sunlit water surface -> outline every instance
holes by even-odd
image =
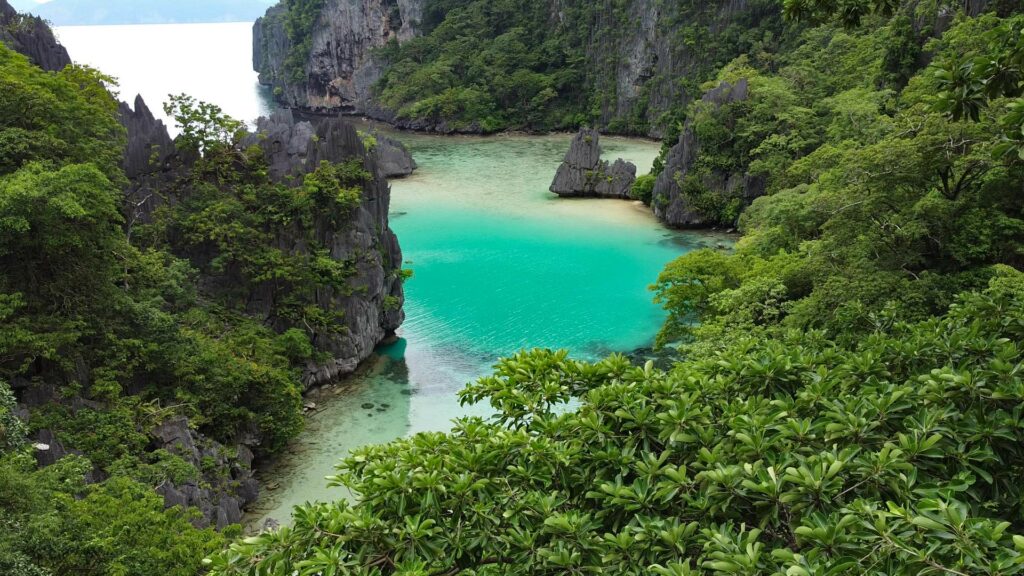
[[[488,415],[488,407],[460,408],[455,394],[464,384],[488,373],[496,359],[527,347],[567,348],[579,358],[596,359],[614,351],[630,351],[650,344],[664,316],[652,302],[648,288],[668,261],[694,248],[728,241],[708,235],[675,233],[662,227],[641,204],[626,201],[557,199],[546,190],[570,141],[569,135],[536,136],[454,137],[399,134],[421,166],[414,176],[393,182],[392,224],[405,251],[405,266],[416,274],[407,285],[406,320],[399,343],[382,349],[356,376],[316,397],[317,409],[286,455],[260,469],[264,495],[249,518],[258,527],[266,517],[287,522],[291,508],[307,501],[347,498],[341,488],[327,489],[325,479],[348,450],[368,444],[384,442],[420,431],[450,429],[452,419],[468,414]],[[250,68],[250,24],[64,27],[57,31],[76,61],[93,65],[118,78],[125,99],[141,93],[156,113],[167,95],[184,92],[220,105],[232,116],[250,121],[271,107]],[[646,171],[659,151],[656,142],[603,137],[606,157],[624,157]]]

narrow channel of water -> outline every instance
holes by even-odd
[[[468,414],[489,415],[488,406],[460,407],[455,393],[468,382],[488,373],[496,359],[527,347],[566,348],[579,358],[597,359],[613,351],[628,351],[650,344],[664,317],[647,289],[667,262],[691,249],[727,241],[711,235],[670,231],[661,226],[641,204],[625,201],[557,198],[546,190],[569,144],[569,135],[534,136],[449,137],[399,133],[421,166],[414,176],[393,182],[392,225],[404,247],[406,266],[416,273],[407,286],[407,320],[400,332],[401,342],[382,349],[361,374],[317,398],[318,410],[287,456],[261,471],[265,493],[251,517],[257,527],[268,517],[287,523],[291,508],[307,501],[346,498],[342,489],[326,489],[325,477],[334,473],[334,466],[350,449],[422,431],[450,429],[451,419]],[[659,144],[637,139],[602,138],[607,158],[624,157],[646,170],[658,153]]]

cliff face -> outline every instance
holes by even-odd
[[[698,88],[717,68],[739,54],[747,44],[738,37],[751,29],[782,30],[779,8],[776,0],[731,0],[713,3],[648,0],[531,0],[547,4],[551,29],[572,37],[584,57],[584,81],[599,112],[595,127],[611,133],[640,133],[660,137],[665,126],[664,113],[681,109],[700,94]],[[301,70],[288,70],[287,59],[293,52],[295,38],[289,40],[285,25],[289,12],[283,3],[272,8],[254,26],[254,65],[265,85],[273,86],[276,98],[284,105],[316,113],[356,113],[395,123],[396,115],[373,100],[373,86],[381,77],[386,64],[374,51],[391,40],[402,42],[427,31],[419,24],[429,0],[327,0],[308,35],[312,46]],[[404,128],[447,132],[446,123],[403,118],[400,122]]]
[[[661,138],[668,123],[663,116],[700,96],[699,85],[713,75],[718,68],[739,54],[746,43],[738,37],[745,31],[763,30],[769,32],[783,30],[778,3],[773,0],[728,0],[720,2],[663,2],[659,0],[630,0],[623,9],[616,9],[621,2],[600,0],[603,6],[593,21],[584,23],[567,22],[560,11],[560,24],[568,26],[585,25],[589,31],[585,52],[587,56],[587,80],[600,101],[600,118],[596,125],[607,132],[637,132]],[[555,0],[557,10],[576,0]]]
[[[265,16],[255,22],[253,39],[253,62],[263,84],[273,87],[276,98],[285,105],[319,113],[343,112],[383,114],[371,100],[371,89],[380,77],[383,67],[381,60],[373,52],[391,41],[401,42],[418,35],[424,0],[326,0],[309,33],[309,52],[302,65],[289,65],[289,55],[296,50],[295,39],[289,38],[285,22],[288,16],[288,9],[283,3],[269,9]]]
[[[52,31],[40,17],[19,14],[6,0],[0,0],[0,41],[16,51],[26,56],[37,66],[45,70],[57,71],[72,63],[66,48],[58,43]]]
[[[375,155],[367,152],[358,133],[352,125],[335,118],[319,122],[315,128],[309,122],[296,122],[289,111],[278,111],[269,118],[259,119],[256,132],[242,142],[242,148],[258,144],[265,153],[271,179],[283,183],[301,183],[300,176],[312,171],[323,161],[337,164],[353,157],[363,158],[364,168],[375,177],[363,187],[361,202],[344,226],[336,228],[326,219],[318,219],[313,225],[314,237],[329,250],[332,259],[354,263],[355,272],[349,279],[349,289],[344,293],[329,289],[318,289],[312,304],[331,314],[342,314],[346,329],[338,331],[315,330],[313,341],[316,348],[330,356],[327,361],[308,364],[303,380],[307,388],[323,384],[354,371],[379,343],[394,334],[404,319],[404,295],[401,276],[402,254],[396,235],[389,227],[390,188]],[[250,296],[249,313],[264,317],[281,331],[291,327],[288,322],[274,316],[275,303],[268,285]],[[284,230],[279,235],[278,244],[304,250],[303,235]]]
[[[354,126],[338,119],[325,119],[314,125],[296,121],[290,111],[284,110],[257,121],[257,131],[245,137],[239,145],[242,150],[258,145],[264,155],[271,182],[301,187],[304,175],[313,171],[323,162],[340,163],[353,158],[361,159],[364,169],[373,176],[363,187],[360,203],[340,226],[328,217],[317,217],[309,230],[296,225],[273,231],[277,247],[300,254],[310,251],[309,238],[328,251],[332,259],[351,265],[353,271],[347,280],[347,291],[319,287],[307,303],[320,309],[327,315],[344,319],[344,328],[336,330],[315,329],[312,335],[313,346],[328,359],[308,364],[302,379],[307,389],[353,372],[380,342],[393,335],[404,319],[404,295],[401,275],[402,253],[396,236],[389,226],[390,186],[377,154],[368,152]],[[127,192],[128,224],[149,221],[154,210],[164,203],[175,203],[189,193],[187,177],[194,159],[176,152],[163,124],[154,117],[139,97],[134,110],[122,104],[122,123],[128,131],[125,169],[132,182]],[[296,326],[276,314],[281,295],[273,281],[258,284],[246,298],[246,312],[281,332],[293,327],[309,330],[307,326]],[[214,292],[230,288],[238,280],[227,275],[201,278],[201,288]],[[200,267],[217,256],[212,253],[184,254]]]
[[[685,183],[695,167],[702,146],[690,119],[685,125],[678,142],[669,152],[663,172],[658,176],[653,190],[651,206],[656,216],[671,227],[698,227],[720,224],[709,220],[709,216],[697,206],[692,192],[686,189]],[[713,195],[718,202],[736,198],[745,206],[766,192],[766,181],[760,176],[716,170],[697,176],[700,193]],[[716,108],[748,99],[749,87],[746,80],[741,80],[734,85],[724,82],[703,96],[702,103],[706,106]]]

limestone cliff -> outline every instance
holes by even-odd
[[[559,20],[564,25],[585,25],[589,31],[585,52],[587,57],[587,81],[599,101],[600,115],[597,126],[607,133],[639,133],[661,138],[669,122],[665,115],[700,97],[699,84],[711,78],[718,68],[743,52],[747,40],[740,40],[741,34],[760,30],[771,38],[784,29],[777,0],[730,0],[718,2],[663,2],[659,0],[628,0],[622,9],[615,0],[597,0],[601,6],[591,22],[575,23]],[[563,18],[562,7],[573,4],[577,0],[553,0],[557,13]]]
[[[14,50],[25,55],[36,65],[45,70],[55,71],[60,70],[72,62],[66,49],[58,43],[52,31],[40,17],[19,14],[6,0],[0,0],[0,41]]]
[[[584,83],[598,114],[595,126],[605,132],[646,134],[660,138],[667,124],[665,113],[683,109],[688,102],[700,96],[699,85],[713,76],[716,69],[742,52],[749,41],[738,38],[750,30],[763,29],[772,38],[783,28],[777,0],[729,0],[725,2],[662,2],[658,0],[537,0],[547,3],[551,29],[573,38],[574,48],[584,54]],[[447,132],[455,130],[444,121],[398,117],[374,100],[373,87],[385,71],[386,61],[375,51],[393,40],[401,43],[421,33],[431,32],[420,22],[430,0],[323,0],[323,6],[305,37],[289,37],[286,22],[291,14],[283,2],[272,8],[254,25],[253,60],[263,84],[273,87],[276,99],[286,106],[323,114],[339,113],[360,114],[399,124],[402,128]],[[480,131],[480,127],[470,126],[457,131]],[[308,53],[298,44],[308,39]]]
[[[653,190],[651,206],[656,216],[671,227],[698,227],[734,223],[713,221],[713,217],[700,209],[693,194],[686,184],[693,171],[701,149],[701,143],[693,127],[691,118],[685,125],[678,142],[669,152],[663,172],[658,176]],[[763,177],[744,173],[732,173],[713,170],[708,173],[694,176],[700,181],[694,183],[701,193],[711,195],[717,203],[734,198],[746,205],[766,192],[766,183]],[[724,82],[704,95],[701,102],[706,106],[716,108],[729,104],[746,100],[750,94],[747,80],[740,80],[734,85]]]
[[[240,141],[240,150],[257,146],[264,153],[270,181],[291,186],[301,186],[303,177],[324,162],[338,163],[357,157],[372,177],[363,187],[360,204],[340,226],[327,217],[315,219],[311,231],[293,226],[272,231],[279,248],[307,252],[309,232],[332,256],[354,268],[345,292],[320,287],[307,304],[320,308],[326,314],[344,319],[344,328],[332,330],[316,328],[311,335],[322,360],[308,363],[302,380],[308,389],[353,372],[381,341],[391,336],[404,320],[401,269],[402,255],[398,240],[389,226],[390,187],[377,155],[367,151],[355,127],[339,119],[325,119],[314,125],[296,120],[286,109],[257,121],[257,130]],[[122,104],[121,118],[128,134],[125,169],[132,182],[128,191],[127,218],[129,224],[149,221],[154,209],[163,204],[177,202],[190,193],[188,175],[194,158],[175,150],[162,123],[154,118],[140,98],[136,99],[134,110]],[[296,326],[276,313],[281,295],[271,281],[256,286],[246,298],[246,312],[281,332]],[[233,286],[238,280],[228,275],[212,275],[201,279],[201,288],[213,292]],[[202,270],[205,263],[216,258],[214,252],[182,253]]]
[[[403,42],[418,34],[424,0],[322,0],[321,7],[304,39],[289,37],[287,22],[290,13],[283,2],[273,7],[255,23],[253,38],[253,63],[262,84],[273,87],[275,98],[284,105],[318,113],[369,113],[379,117],[382,113],[371,100],[371,88],[381,75],[383,62],[375,52],[391,41]],[[308,1],[301,4],[316,4]]]
[[[262,118],[257,123],[257,132],[243,141],[242,148],[257,144],[263,149],[272,179],[283,183],[302,182],[296,177],[311,172],[323,161],[335,163],[354,157],[361,158],[365,169],[375,177],[363,187],[361,203],[341,229],[333,228],[325,218],[314,223],[314,236],[328,247],[332,258],[354,263],[355,273],[349,280],[350,289],[345,293],[325,289],[317,291],[313,304],[327,312],[341,314],[345,323],[344,331],[315,330],[313,342],[317,349],[329,356],[327,361],[308,364],[303,380],[307,387],[321,385],[354,371],[381,341],[393,335],[404,319],[404,295],[401,275],[402,253],[396,236],[389,226],[390,186],[374,155],[367,152],[359,135],[352,125],[335,118],[319,122],[315,128],[309,122],[296,122],[289,111],[278,111],[269,118]],[[286,320],[274,317],[274,304],[269,289],[256,292],[250,299],[249,312],[261,316],[281,330],[291,327]],[[302,250],[301,240],[282,230],[278,240],[285,245],[292,244]]]
[[[636,166],[619,158],[612,164],[601,159],[600,135],[596,130],[585,128],[579,131],[573,139],[570,148],[558,170],[549,191],[564,197],[576,197],[629,198],[630,189],[636,178]]]

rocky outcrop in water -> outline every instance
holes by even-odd
[[[656,216],[671,227],[701,227],[718,224],[711,215],[703,213],[683,191],[683,182],[694,167],[700,153],[701,143],[692,126],[692,121],[687,121],[677,144],[669,151],[663,172],[658,176],[653,190],[651,206]],[[763,176],[743,173],[729,173],[716,170],[702,176],[700,184],[703,190],[722,198],[738,198],[746,205],[765,193],[767,184]],[[724,82],[704,95],[701,101],[710,106],[718,107],[748,99],[749,83],[744,79],[734,85]]]
[[[57,71],[72,63],[67,50],[58,43],[52,31],[42,18],[20,14],[5,0],[0,0],[0,42],[28,57],[30,61],[44,70]]]
[[[601,159],[600,135],[596,130],[583,128],[576,134],[549,190],[562,197],[594,197],[626,199],[630,197],[630,189],[636,178],[636,166],[619,158],[612,165]]]
[[[374,150],[378,164],[384,175],[389,178],[399,178],[411,175],[418,167],[411,154],[403,143],[382,135],[375,135],[376,144]]]
[[[374,176],[363,188],[361,204],[342,227],[334,229],[327,218],[314,222],[314,236],[327,245],[333,258],[354,263],[354,272],[348,281],[350,289],[343,293],[326,289],[318,290],[313,304],[330,314],[343,316],[346,328],[341,331],[314,330],[313,341],[318,350],[330,356],[327,361],[309,364],[303,379],[307,387],[317,386],[354,371],[363,360],[369,357],[376,345],[393,335],[404,319],[404,295],[401,275],[402,255],[397,238],[389,226],[390,187],[374,155],[367,152],[357,131],[352,125],[338,118],[325,119],[314,126],[307,122],[297,122],[289,111],[278,111],[269,118],[262,118],[257,123],[257,132],[242,141],[242,148],[257,144],[263,149],[271,178],[279,182],[297,185],[301,183],[299,176],[312,171],[323,161],[338,163],[354,157],[361,158],[365,169]],[[281,331],[293,326],[273,315],[275,304],[269,286],[264,290],[257,290],[249,299],[248,313],[262,318]],[[301,235],[282,230],[278,241],[282,245],[302,245]]]
[[[255,21],[253,37],[253,63],[262,84],[272,86],[276,99],[287,106],[319,113],[367,113],[376,117],[384,113],[371,101],[371,88],[381,76],[383,63],[374,52],[391,41],[402,42],[412,38],[418,33],[425,0],[326,0],[309,34],[309,52],[304,64],[296,68],[289,65],[289,56],[295,46],[285,27],[288,9],[283,2],[269,9],[265,16]]]
[[[404,319],[401,271],[402,255],[398,240],[389,226],[390,191],[385,170],[410,168],[411,158],[402,157],[403,146],[386,138],[387,162],[380,161],[381,154],[366,151],[361,136],[352,125],[339,118],[322,119],[315,124],[296,120],[290,111],[278,110],[271,117],[258,119],[256,131],[242,139],[239,145],[242,150],[257,146],[263,152],[270,180],[290,186],[301,186],[303,176],[318,167],[323,160],[334,164],[358,157],[373,178],[364,185],[361,203],[340,227],[325,217],[313,223],[312,235],[329,248],[331,257],[354,266],[345,293],[321,288],[309,304],[319,307],[330,317],[344,318],[344,330],[315,329],[311,335],[315,348],[329,359],[308,364],[302,380],[308,389],[353,372],[380,342],[392,336]],[[123,103],[120,117],[128,135],[124,166],[132,182],[127,192],[128,224],[149,221],[155,208],[162,204],[177,202],[176,194],[188,194],[188,183],[181,184],[195,159],[176,151],[162,122],[156,120],[140,97],[136,99],[134,109]],[[246,312],[281,332],[296,326],[275,314],[278,304],[271,281],[257,286],[247,298]],[[308,230],[284,228],[275,232],[277,245],[305,251]],[[233,289],[234,277],[201,278],[201,289],[212,291]],[[214,258],[214,254],[185,254],[197,263]]]

